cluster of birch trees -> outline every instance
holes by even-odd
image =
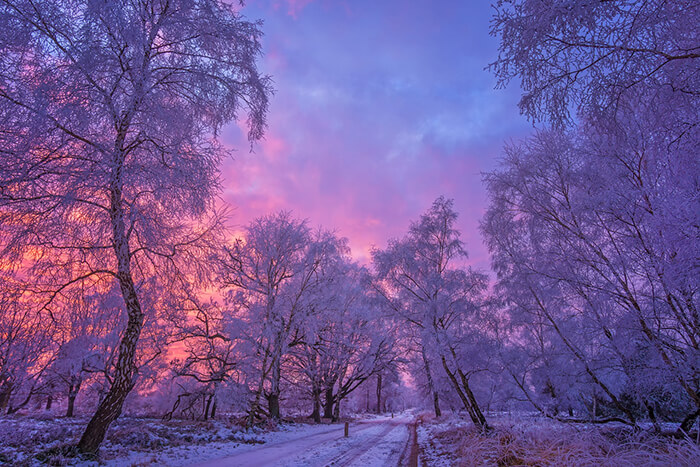
[[[697,1],[581,2],[500,1],[494,23],[494,34],[501,38],[501,56],[492,66],[501,83],[519,77],[524,91],[520,106],[525,115],[545,123],[529,140],[509,145],[499,168],[485,177],[491,203],[482,225],[498,278],[494,293],[503,304],[504,367],[529,401],[551,416],[580,407],[604,419],[617,418],[633,425],[639,418],[683,420],[681,430],[688,430],[700,412],[700,317],[698,310],[700,239],[700,39],[696,22],[700,11]]]

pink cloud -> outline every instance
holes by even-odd
[[[286,5],[287,9],[287,14],[296,19],[301,11],[309,4],[315,0],[275,0],[273,4],[276,9],[280,7],[280,5]]]

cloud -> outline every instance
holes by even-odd
[[[278,8],[285,5],[287,14],[296,19],[301,11],[309,4],[314,0],[281,0],[283,1],[275,0],[274,5]]]
[[[494,167],[504,140],[529,131],[529,125],[517,114],[516,91],[494,91],[494,79],[482,69],[496,54],[496,43],[488,37],[489,8],[465,2],[353,2],[354,13],[338,2],[318,2],[318,6],[308,7],[309,1],[284,2],[295,14],[280,11],[279,3],[251,3],[246,15],[265,19],[265,56],[261,67],[274,77],[277,89],[270,110],[267,138],[255,147],[255,153],[238,152],[235,160],[224,164],[225,200],[236,207],[234,222],[240,225],[273,210],[286,209],[349,238],[355,257],[367,262],[372,244],[383,248],[388,238],[403,236],[409,225],[441,194],[455,199],[463,235],[475,265],[488,269],[488,255],[479,237],[478,222],[487,204],[480,173]],[[224,132],[225,143],[233,147],[246,148],[242,129],[234,125]]]

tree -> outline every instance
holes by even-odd
[[[694,0],[623,2],[601,0],[586,2],[573,2],[566,0],[498,0],[491,34],[500,37],[500,56],[490,67],[503,86],[518,76],[524,93],[519,104],[521,111],[530,118],[547,120],[556,125],[571,123],[570,109],[591,114],[602,110],[614,113],[621,102],[637,99],[642,89],[652,90],[645,99],[656,107],[673,108],[687,115],[682,125],[689,129],[698,123],[698,116],[687,103],[698,104],[700,79],[696,72],[700,54],[700,47],[696,24],[700,11],[700,5]]]
[[[224,315],[222,308],[213,300],[207,303],[200,303],[193,296],[191,308],[184,318],[183,322],[176,323],[177,330],[176,334],[177,340],[183,342],[186,356],[183,361],[176,361],[176,367],[175,374],[180,377],[191,378],[204,386],[200,395],[207,401],[201,418],[205,420],[216,415],[218,389],[230,379],[233,373],[238,370],[240,357],[236,349],[236,341],[227,335],[223,325]],[[176,407],[165,416],[171,417]],[[179,396],[177,402],[181,401]]]
[[[700,42],[695,25],[700,6],[694,1],[584,2],[517,0],[498,2],[492,33],[501,37],[501,53],[492,66],[501,84],[519,76],[525,92],[519,107],[529,117],[548,121],[555,130],[540,132],[526,144],[510,146],[500,169],[486,176],[491,202],[483,227],[499,278],[499,290],[510,299],[512,317],[527,327],[543,326],[538,334],[553,337],[583,370],[592,385],[633,422],[636,415],[628,396],[646,407],[653,420],[653,393],[670,392],[696,407],[680,426],[685,432],[698,414],[698,304],[697,259],[700,249],[697,206],[700,88]],[[569,114],[570,108],[577,112],[575,121]]]
[[[3,129],[0,146],[0,222],[12,226],[3,256],[18,258],[19,252],[38,248],[42,253],[32,267],[33,276],[52,279],[41,287],[49,295],[41,308],[46,309],[57,294],[81,282],[102,288],[118,283],[128,321],[122,334],[110,389],[88,424],[77,448],[84,453],[96,452],[110,424],[119,416],[125,398],[135,384],[137,343],[151,305],[146,294],[161,278],[177,283],[176,277],[197,278],[199,261],[207,256],[201,249],[214,238],[218,219],[209,215],[218,186],[217,167],[226,153],[215,138],[221,126],[247,112],[251,142],[262,136],[270,91],[269,79],[258,72],[255,61],[260,53],[260,23],[246,21],[230,4],[215,0],[130,2],[113,0],[68,3],[49,0],[38,2],[19,0],[0,3],[0,119]]]
[[[650,139],[656,137],[651,127],[644,131],[628,131],[621,142],[608,130],[601,145],[592,136],[542,131],[527,144],[510,148],[502,169],[486,176],[491,203],[482,227],[493,256],[494,269],[498,272],[500,293],[510,302],[512,319],[527,326],[544,329],[572,359],[616,409],[634,423],[636,417],[631,407],[623,401],[623,391],[639,386],[639,377],[650,373],[639,371],[638,352],[648,352],[644,366],[652,370],[654,383],[674,386],[698,405],[697,366],[698,345],[697,282],[693,262],[699,252],[694,231],[698,215],[686,210],[685,201],[693,198],[695,178],[674,177],[674,184],[658,183],[670,179],[669,169],[675,172],[677,165],[668,163],[665,146],[656,147]],[[651,404],[644,391],[633,394],[643,404]],[[643,145],[645,152],[637,151],[630,143]]]
[[[273,418],[280,419],[280,400],[283,360],[289,348],[301,343],[300,329],[310,317],[312,310],[311,300],[317,290],[325,284],[320,271],[327,262],[333,261],[347,250],[345,242],[322,230],[312,233],[305,221],[293,219],[288,211],[257,218],[246,227],[244,238],[237,239],[227,251],[221,263],[221,280],[228,292],[228,302],[248,324],[248,336],[255,342],[256,354],[260,356],[260,377],[251,411],[251,422],[259,408],[259,400],[263,392],[268,402],[268,415]]]
[[[55,327],[43,322],[44,318],[30,312],[33,297],[28,292],[23,284],[19,283],[12,275],[0,269],[0,412],[5,411],[12,413],[27,405],[32,397],[36,394],[41,378],[50,362],[43,358],[46,351],[50,349]],[[14,403],[13,398],[20,393],[24,394],[20,402]]]
[[[467,254],[455,225],[457,216],[453,209],[453,201],[440,196],[419,221],[411,224],[408,234],[404,239],[391,241],[387,250],[375,250],[372,255],[377,277],[376,291],[383,297],[397,316],[418,329],[421,345],[421,352],[429,382],[432,378],[429,372],[430,348],[436,354],[437,360],[447,375],[452,388],[477,427],[487,431],[488,425],[469,382],[474,373],[486,369],[478,364],[473,367],[469,362],[478,362],[479,351],[466,350],[480,340],[478,326],[482,295],[486,287],[486,277],[459,264],[466,259]]]

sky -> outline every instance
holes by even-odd
[[[249,150],[244,125],[231,125],[222,132],[223,143],[236,149],[235,157],[223,166],[224,200],[234,208],[231,223],[241,227],[260,215],[284,209],[349,239],[354,258],[367,265],[373,245],[384,249],[389,238],[400,238],[439,195],[454,199],[460,228],[473,266],[486,271],[489,267],[488,253],[477,228],[488,204],[481,173],[495,168],[505,142],[523,138],[531,132],[531,126],[516,108],[520,92],[516,82],[505,89],[495,89],[496,79],[484,68],[497,57],[498,40],[488,34],[492,9],[489,1],[405,0],[249,0],[241,12],[249,19],[262,19],[264,35],[260,70],[273,77],[275,92],[271,102],[265,139]]]

